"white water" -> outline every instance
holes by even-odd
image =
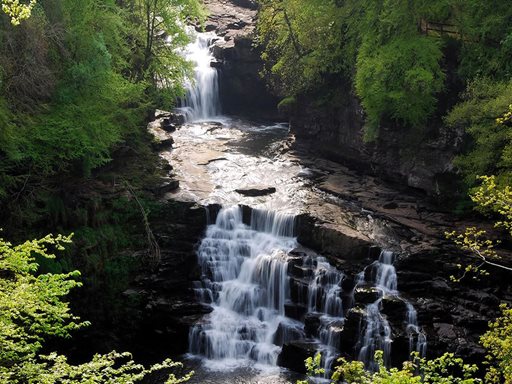
[[[427,340],[426,336],[421,329],[418,324],[417,316],[417,312],[412,304],[406,301],[407,311],[407,329],[409,341],[409,353],[416,351],[420,353],[420,357],[425,357],[427,349]]]
[[[215,59],[212,54],[211,47],[217,35],[211,33],[197,33],[195,41],[188,45],[184,53],[186,59],[193,63],[195,76],[194,80],[186,83],[185,85],[187,92],[181,106],[188,122],[194,121],[209,120],[218,116],[221,114],[221,108],[219,95],[218,70],[210,65]]]
[[[190,352],[208,357],[211,367],[235,367],[252,360],[265,365],[275,366],[280,349],[274,342],[274,336],[281,323],[288,329],[302,325],[284,316],[284,305],[289,295],[286,254],[297,245],[293,232],[293,217],[264,211],[253,210],[250,227],[242,222],[243,211],[239,206],[220,210],[215,224],[208,227],[206,235],[199,247],[198,256],[203,275],[203,287],[196,290],[200,297],[213,297],[213,312],[200,324],[192,329],[190,335]],[[286,331],[282,341],[286,343]]]
[[[369,369],[376,370],[378,367],[374,359],[375,352],[380,349],[384,354],[384,363],[388,364],[390,359],[392,338],[391,335],[391,328],[386,318],[381,314],[380,309],[382,301],[382,296],[374,302],[366,305],[366,322],[364,330],[360,333],[358,360],[365,362],[365,366]],[[388,251],[382,251],[378,260],[371,265],[371,275],[374,275],[376,287],[382,292],[382,295],[392,295],[397,294],[397,277],[395,268],[393,265],[393,253]]]

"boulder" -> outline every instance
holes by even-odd
[[[396,327],[400,326],[403,322],[407,320],[407,308],[406,304],[403,299],[395,296],[384,296],[382,302],[381,313],[385,314],[389,322]]]
[[[300,373],[306,373],[306,370],[304,360],[315,355],[319,347],[318,342],[311,340],[301,340],[297,341],[293,341],[283,345],[281,352],[278,357],[277,365]]]
[[[157,119],[163,118],[170,117],[171,113],[172,112],[156,109],[154,114],[154,118]]]
[[[259,187],[255,186],[253,187],[244,188],[236,189],[235,191],[240,194],[246,196],[253,197],[264,196],[272,194],[276,192],[276,188],[272,187]]]
[[[307,305],[308,301],[308,296],[309,282],[305,280],[291,277],[289,281],[290,281],[290,297],[292,301],[297,304]]]
[[[353,355],[356,345],[358,341],[361,328],[364,324],[366,314],[364,310],[358,307],[354,307],[349,310],[347,314],[343,329],[340,335],[340,345],[339,347],[340,351],[351,356]]]
[[[355,289],[354,294],[354,299],[355,303],[361,304],[365,305],[373,303],[379,299],[380,299],[382,295],[382,291],[375,287],[369,286],[360,286]]]
[[[179,187],[179,182],[180,181],[172,179],[174,180],[169,180],[162,183],[155,191],[155,193],[162,195],[167,193],[176,191]]]
[[[281,322],[278,327],[274,336],[273,343],[276,345],[281,346],[292,341],[304,339],[305,335],[301,325],[297,324],[296,323],[292,324],[288,322]]]
[[[174,140],[171,136],[167,138],[153,141],[152,144],[153,148],[157,151],[162,151],[166,150],[171,149],[174,143]]]
[[[305,305],[291,303],[287,303],[284,305],[285,315],[285,316],[299,321],[303,321],[308,309]]]
[[[232,0],[232,3],[241,7],[246,8],[253,10],[257,10],[258,9],[258,5],[257,1],[253,0]]]
[[[319,329],[321,325],[321,320],[322,314],[318,313],[307,313],[304,319],[304,329],[307,337],[318,337],[319,331]]]

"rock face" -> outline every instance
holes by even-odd
[[[378,140],[367,144],[363,139],[363,131],[364,119],[362,107],[348,84],[340,84],[340,96],[331,105],[319,106],[314,101],[316,96],[302,97],[290,111],[291,131],[295,134],[298,145],[310,148],[314,152],[329,159],[340,162],[399,184],[421,190],[432,196],[438,197],[447,192],[453,194],[455,180],[452,163],[453,159],[460,150],[463,143],[463,133],[440,126],[432,126],[428,132],[421,134],[412,130],[407,131],[390,125],[381,127]]]
[[[161,204],[158,210],[151,213],[149,219],[151,227],[161,250],[161,262],[155,270],[148,270],[136,278],[130,289],[125,292],[125,300],[139,310],[133,314],[138,320],[138,326],[130,329],[133,334],[126,338],[132,340],[132,350],[150,360],[188,352],[188,337],[189,327],[196,322],[205,314],[211,312],[210,308],[198,303],[193,292],[192,282],[198,279],[197,258],[195,252],[195,246],[202,236],[207,225],[205,208],[193,204],[173,201]]]
[[[276,108],[278,100],[268,92],[264,82],[259,75],[263,65],[260,56],[261,52],[253,46],[255,30],[255,20],[257,12],[257,2],[252,0],[205,0],[205,6],[210,11],[205,27],[206,31],[214,31],[220,38],[215,42],[213,53],[217,60],[214,66],[218,68],[220,76],[220,95],[222,103],[223,112],[230,114],[246,114],[260,117],[264,116],[273,117],[278,113]]]

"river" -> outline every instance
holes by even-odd
[[[304,247],[297,241],[296,216],[313,206],[335,216],[341,211],[330,209],[324,194],[313,186],[311,177],[324,171],[289,154],[290,137],[287,123],[252,121],[234,116],[223,116],[218,90],[217,70],[211,67],[210,45],[215,37],[212,33],[199,34],[184,54],[195,64],[195,81],[187,83],[188,92],[179,111],[185,115],[187,122],[173,134],[175,144],[172,150],[163,152],[162,156],[172,164],[181,188],[171,198],[217,208],[209,210],[210,223],[196,253],[203,278],[196,282],[194,290],[199,301],[210,306],[213,310],[189,330],[190,352],[185,358],[186,366],[196,372],[192,383],[292,383],[299,377],[281,366],[302,365],[302,361],[294,362],[295,357],[312,350],[322,352],[322,365],[328,372],[343,349],[345,353],[365,362],[368,369],[377,369],[372,355],[378,349],[384,350],[385,364],[390,365],[392,339],[398,335],[407,341],[407,352],[417,351],[425,355],[427,342],[411,303],[399,295],[393,252],[384,250],[376,254],[356,275],[337,269],[327,259]],[[397,329],[393,329],[382,309],[389,304],[403,308]],[[359,326],[350,330],[346,323],[354,323],[358,318]],[[349,335],[354,345],[343,348]]]

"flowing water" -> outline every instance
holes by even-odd
[[[423,356],[426,352],[426,339],[419,325],[413,305],[399,295],[393,252],[382,251],[378,259],[352,277],[332,266],[327,259],[301,247],[295,236],[295,213],[302,200],[302,173],[308,172],[293,162],[284,162],[274,155],[286,133],[286,124],[254,124],[220,116],[217,70],[209,64],[213,61],[210,46],[216,37],[211,34],[197,34],[197,40],[187,48],[186,56],[195,64],[196,80],[187,85],[188,92],[182,106],[189,122],[175,134],[181,144],[175,150],[182,169],[186,167],[187,181],[180,188],[195,201],[220,203],[222,207],[214,216],[198,248],[197,254],[202,276],[195,284],[194,290],[199,301],[211,306],[213,311],[191,328],[189,336],[190,355],[199,359],[202,368],[210,372],[211,382],[200,372],[201,382],[224,383],[242,382],[247,383],[272,382],[259,379],[266,375],[273,375],[275,382],[286,383],[287,379],[277,365],[284,346],[297,341],[311,342],[322,355],[323,366],[329,371],[342,349],[347,320],[357,310],[361,318],[351,356],[364,362],[368,369],[377,369],[373,356],[376,350],[383,350],[385,364],[390,365],[393,337],[392,324],[383,310],[387,302],[395,300],[403,304],[403,324],[410,351],[417,351]],[[241,197],[235,189],[257,183],[275,187],[276,193],[260,197]],[[355,296],[362,288],[375,291],[374,301],[362,305]],[[201,154],[208,155],[202,169],[186,159],[191,150],[196,154],[196,163]],[[201,178],[205,168],[210,185]],[[240,207],[240,201],[253,209]],[[344,283],[352,279],[354,284]]]
[[[185,85],[187,93],[185,98],[182,102],[182,109],[185,113],[187,121],[207,120],[220,115],[221,110],[217,69],[210,65],[215,60],[211,52],[211,46],[215,39],[217,38],[215,34],[211,33],[197,33],[195,41],[188,45],[184,54],[185,58],[193,64],[195,76],[194,80],[186,83]]]

